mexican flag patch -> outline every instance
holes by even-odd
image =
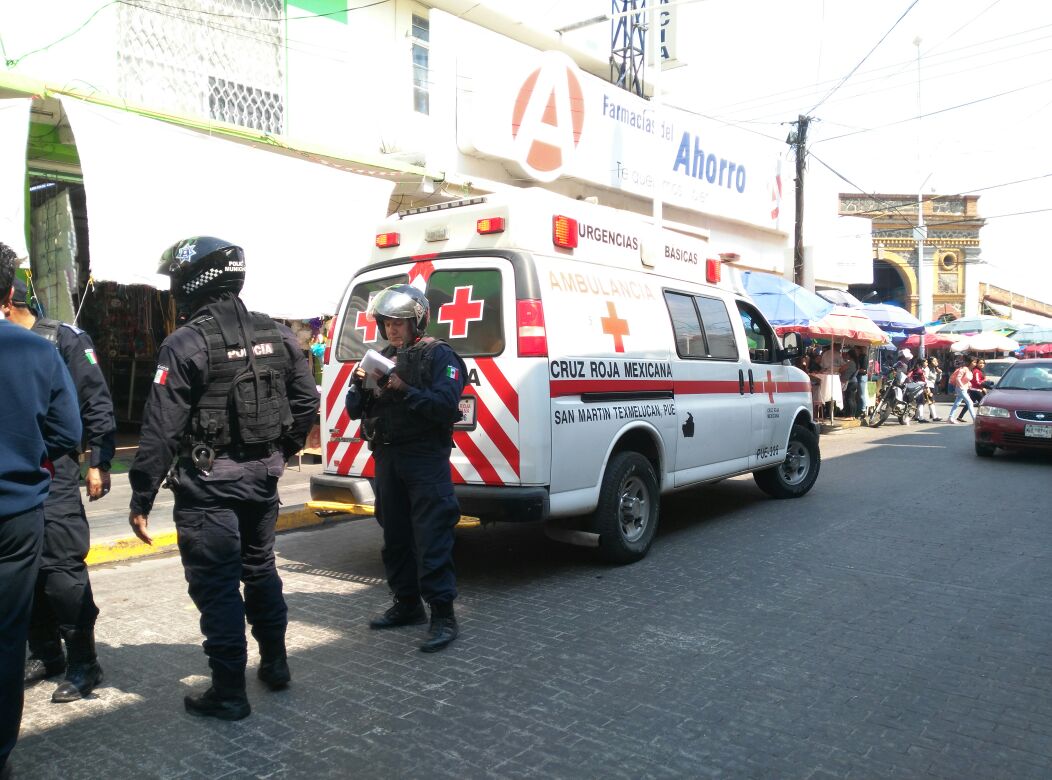
[[[165,366],[158,365],[154,379],[154,383],[162,385],[166,384],[167,377],[169,368]]]
[[[454,380],[457,380],[459,376],[459,370],[452,366],[447,366],[446,371],[447,377]]]
[[[97,360],[93,349],[89,348],[84,350],[85,357],[90,365],[97,365]]]

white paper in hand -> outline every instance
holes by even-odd
[[[373,389],[377,387],[377,380],[385,376],[393,370],[395,366],[394,362],[373,349],[369,349],[365,354],[359,364],[359,366],[366,374],[366,387]]]

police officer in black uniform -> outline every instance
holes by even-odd
[[[429,301],[415,286],[400,284],[384,289],[371,300],[368,312],[377,323],[381,336],[390,343],[381,353],[396,363],[394,370],[382,378],[376,390],[365,388],[365,373],[358,366],[348,390],[346,405],[350,418],[363,420],[362,428],[375,457],[375,515],[383,529],[384,545],[382,556],[387,579],[395,599],[392,607],[369,623],[373,630],[421,624],[427,620],[421,597],[431,608],[429,637],[419,647],[424,652],[438,652],[459,635],[452,604],[457,595],[453,560],[454,528],[461,515],[451,480],[450,459],[453,426],[460,418],[459,401],[465,385],[466,370],[462,360],[447,343],[424,335],[429,319]]]
[[[145,410],[139,449],[129,474],[132,490],[129,522],[140,539],[151,544],[147,518],[166,473],[175,498],[174,518],[189,594],[201,613],[203,644],[212,672],[212,686],[202,694],[184,697],[185,709],[192,714],[237,721],[251,713],[244,682],[247,661],[246,618],[261,651],[258,676],[272,691],[286,687],[291,678],[285,646],[287,610],[273,552],[279,503],[277,485],[288,458],[301,449],[319,410],[319,395],[303,351],[290,330],[265,315],[248,311],[238,295],[246,278],[243,249],[214,237],[191,237],[177,243],[163,253],[158,273],[171,276],[171,291],[185,324],[172,333],[160,346],[157,370]]]
[[[95,651],[94,627],[99,610],[94,601],[85,560],[90,546],[89,527],[81,499],[79,452],[75,450],[53,460],[55,474],[44,506],[45,520],[44,544],[31,615],[28,656],[23,674],[26,685],[65,672],[65,679],[51,695],[55,703],[72,702],[89,694],[104,678]],[[16,279],[7,313],[10,320],[42,336],[56,346],[71,375],[77,393],[84,434],[91,451],[85,483],[91,502],[109,493],[116,424],[111,396],[97,361],[92,340],[85,332],[73,325],[39,317],[35,299],[30,299],[25,281]]]

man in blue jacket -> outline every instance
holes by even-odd
[[[17,740],[23,705],[23,676],[30,610],[42,546],[44,525],[43,503],[48,493],[52,473],[51,460],[79,447],[82,433],[77,397],[69,373],[56,349],[47,340],[6,320],[0,321],[0,427],[0,537],[0,721],[0,777],[7,773],[7,759]],[[15,253],[6,245],[0,243],[0,305],[9,305],[16,265]]]

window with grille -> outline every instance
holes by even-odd
[[[413,106],[415,111],[422,114],[429,114],[429,20],[425,17],[414,14],[412,18],[412,52],[413,74]]]
[[[181,0],[176,3],[119,3],[117,7],[118,31],[118,91],[127,101],[193,117],[216,119],[273,134],[283,133],[285,73],[284,0]]]

